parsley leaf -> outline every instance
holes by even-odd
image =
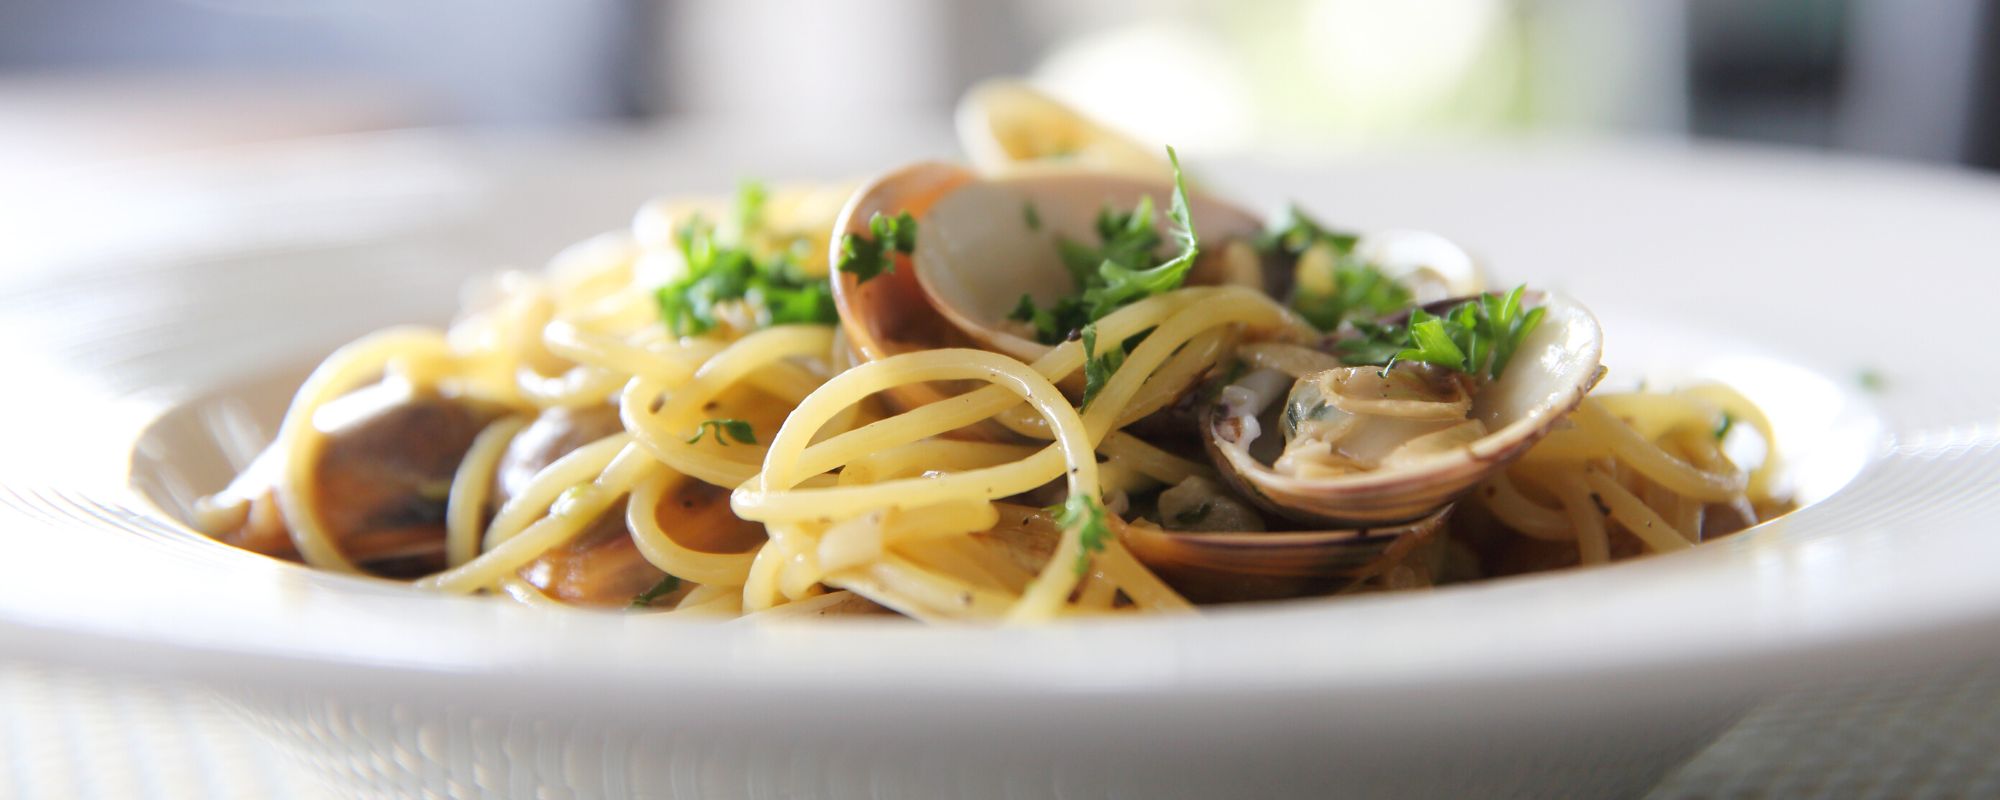
[[[1546,308],[1538,307],[1523,314],[1521,310],[1521,297],[1525,287],[1518,286],[1502,298],[1491,294],[1481,296],[1479,318],[1483,339],[1492,342],[1493,356],[1489,372],[1492,377],[1498,377],[1509,363],[1514,353],[1526,336],[1537,327],[1546,312]]]
[[[1284,222],[1258,239],[1257,246],[1266,253],[1286,253],[1297,257],[1301,271],[1325,270],[1325,275],[1301,275],[1301,286],[1290,300],[1291,307],[1322,331],[1333,331],[1350,316],[1380,317],[1407,307],[1412,299],[1410,290],[1353,252],[1359,237],[1355,234],[1330,230],[1294,205],[1289,207]],[[1332,289],[1304,288],[1328,284]]]
[[[1081,546],[1075,564],[1076,573],[1080,578],[1089,572],[1092,552],[1103,552],[1111,535],[1104,510],[1099,502],[1092,496],[1073,493],[1062,506],[1045,509],[1064,530],[1074,528],[1078,529]]]
[[[637,595],[631,600],[630,608],[642,608],[649,607],[654,601],[679,589],[682,581],[676,576],[670,574],[665,576],[656,585]]]
[[[1357,320],[1350,323],[1359,336],[1340,340],[1334,345],[1336,353],[1343,361],[1352,364],[1386,364],[1402,350],[1407,337],[1406,326],[1393,323],[1376,324]]]
[[[1008,319],[1028,323],[1038,341],[1051,344],[1067,339],[1071,331],[1078,331],[1089,322],[1078,297],[1062,297],[1049,309],[1041,309],[1035,305],[1032,295],[1024,293],[1013,311],[1009,314]]]
[[[1713,431],[1713,437],[1718,442],[1723,441],[1732,429],[1736,421],[1735,417],[1731,414],[1725,411],[1721,416],[1720,420]]]
[[[1333,331],[1351,316],[1377,317],[1409,306],[1413,297],[1410,290],[1375,267],[1361,262],[1352,253],[1341,253],[1330,259],[1332,291],[1300,288],[1290,300],[1291,307],[1321,331]]]
[[[1324,242],[1334,247],[1337,252],[1350,254],[1359,238],[1357,234],[1329,229],[1308,215],[1296,204],[1288,205],[1284,220],[1276,227],[1262,235],[1255,243],[1258,249],[1268,252],[1282,251],[1294,255],[1302,254],[1313,245]]]
[[[1165,240],[1153,221],[1155,206],[1150,196],[1142,196],[1131,212],[1120,213],[1107,206],[1099,212],[1095,226],[1100,242],[1096,247],[1065,239],[1057,241],[1058,254],[1074,280],[1079,293],[1058,301],[1046,311],[1018,308],[1010,318],[1034,323],[1037,340],[1044,344],[1055,344],[1071,332],[1139,299],[1180,288],[1199,254],[1199,239],[1192,222],[1183,177],[1176,152],[1169,146],[1167,150],[1175,181],[1167,216],[1171,223],[1166,233],[1181,249],[1179,253],[1155,266],[1154,253]],[[1038,313],[1047,313],[1048,325],[1041,324]]]
[[[917,223],[910,213],[903,212],[894,217],[886,217],[877,211],[869,220],[870,237],[864,238],[851,232],[843,236],[840,255],[837,266],[838,271],[854,274],[857,278],[857,284],[864,283],[886,272],[893,273],[895,266],[892,253],[911,254],[916,244]]]
[[[1447,331],[1445,319],[1433,316],[1420,309],[1414,309],[1407,330],[1409,345],[1397,352],[1390,364],[1398,360],[1419,361],[1430,363],[1467,373],[1467,356],[1452,335],[1457,330]]]
[[[1525,286],[1518,286],[1504,296],[1487,295],[1459,304],[1440,317],[1414,307],[1407,323],[1379,325],[1357,322],[1352,325],[1360,336],[1339,342],[1335,348],[1342,359],[1350,363],[1383,364],[1385,372],[1399,361],[1423,362],[1476,376],[1498,379],[1526,337],[1540,324],[1546,309],[1539,307],[1522,312],[1521,299]]]
[[[761,222],[765,191],[759,183],[745,182],[738,190],[735,235],[726,238],[713,223],[698,215],[689,218],[676,233],[676,242],[688,269],[682,277],[658,289],[655,298],[666,326],[677,336],[702,335],[720,325],[719,311],[728,304],[742,302],[754,311],[759,325],[804,324],[830,324],[837,318],[828,281],[804,274],[794,252],[782,251],[760,258],[748,245]]]
[[[1024,201],[1022,209],[1023,217],[1025,225],[1031,230],[1039,231],[1042,227],[1042,223],[1037,206],[1031,201]]]
[[[1097,333],[1093,323],[1082,328],[1081,337],[1086,361],[1084,365],[1086,384],[1080,407],[1087,407],[1108,382],[1121,365],[1127,353],[1122,343],[1111,348],[1101,355],[1096,354]]]
[[[739,443],[753,445],[758,444],[752,424],[742,419],[723,418],[706,420],[698,424],[695,434],[686,440],[689,444],[698,443],[703,437],[713,431],[713,440],[727,447],[731,439]]]
[[[768,191],[760,181],[746,180],[739,185],[736,201],[736,219],[739,231],[746,235],[761,228],[763,209],[768,197]]]

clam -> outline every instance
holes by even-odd
[[[974,87],[965,94],[956,111],[956,127],[960,143],[977,169],[990,174],[1012,174],[1039,170],[1088,168],[1099,171],[1161,179],[1170,178],[1170,168],[1157,149],[1143,146],[1023,82],[996,78]]]
[[[1364,234],[1355,241],[1354,253],[1360,260],[1373,266],[1412,290],[1416,303],[1427,303],[1484,292],[1486,288],[1482,270],[1476,259],[1454,241],[1434,232],[1409,229],[1388,229]]]
[[[1200,603],[1272,599],[1334,593],[1381,575],[1407,560],[1443,528],[1450,511],[1448,506],[1411,522],[1368,528],[1270,532],[1256,531],[1174,531],[1140,519],[1124,525],[1120,538],[1134,556],[1189,599]]]
[[[1586,308],[1559,294],[1543,294],[1525,299],[1546,309],[1543,321],[1525,338],[1501,376],[1490,381],[1407,361],[1387,371],[1371,366],[1333,368],[1298,377],[1270,369],[1250,371],[1221,390],[1203,413],[1202,434],[1217,468],[1242,494],[1269,511],[1308,524],[1375,526],[1417,520],[1438,511],[1528,450],[1579,404],[1601,374],[1602,329]]]
[[[961,166],[922,162],[884,175],[860,189],[842,212],[835,231],[867,236],[870,217],[909,212],[919,223],[914,251],[896,269],[863,283],[844,273],[834,283],[835,302],[846,334],[860,358],[873,360],[908,351],[946,346],[977,346],[1033,362],[1050,348],[1034,340],[1024,323],[1008,320],[1025,293],[1044,308],[1077,288],[1059,253],[1061,239],[1097,245],[1096,221],[1103,208],[1129,213],[1144,196],[1152,199],[1157,227],[1164,231],[1172,184],[1165,179],[1054,169],[1001,177],[983,177]],[[1257,217],[1231,204],[1200,194],[1190,195],[1190,214],[1203,242],[1202,254],[1188,275],[1188,284],[1243,284],[1265,289],[1271,284],[1249,240],[1263,229]],[[906,407],[938,399],[943,393],[930,387],[907,387],[895,399]]]

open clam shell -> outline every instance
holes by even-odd
[[[973,344],[937,312],[917,281],[906,256],[895,256],[897,267],[862,284],[851,274],[836,271],[832,275],[833,296],[842,328],[857,360],[870,361],[917,350]],[[888,172],[862,185],[839,214],[832,238],[832,262],[838,263],[843,235],[869,236],[869,221],[876,213],[891,217],[904,212],[921,218],[939,198],[977,177],[958,165],[924,161]],[[911,384],[888,390],[890,402],[901,408],[911,408],[939,400],[955,392],[928,384]]]
[[[869,361],[916,349],[972,345],[1032,362],[1050,349],[1028,337],[1021,324],[1007,320],[1025,294],[1044,307],[1078,290],[1062,260],[1058,242],[1064,239],[1093,246],[1099,242],[1095,224],[1101,210],[1132,211],[1143,196],[1152,200],[1157,228],[1164,231],[1173,186],[1168,180],[1072,170],[1047,170],[1013,176],[984,178],[960,166],[923,162],[896,170],[864,185],[849,202],[837,222],[836,233],[866,235],[870,217],[908,212],[919,222],[915,250],[894,270],[860,284],[853,275],[838,274],[834,282],[835,305],[858,356]],[[1203,241],[1202,254],[1187,277],[1190,285],[1236,283],[1266,288],[1266,270],[1246,242],[1263,228],[1255,215],[1207,195],[1190,196],[1190,215]],[[942,397],[937,389],[916,389],[896,399],[908,406]]]
[[[1213,602],[1280,598],[1339,591],[1397,565],[1443,528],[1450,509],[1445,506],[1415,521],[1379,527],[1289,532],[1187,532],[1167,530],[1144,522],[1127,523],[1121,531],[1121,539],[1134,555],[1192,601]]]
[[[1312,524],[1381,525],[1422,518],[1457,499],[1494,472],[1525,453],[1579,404],[1601,375],[1602,330],[1587,308],[1560,294],[1546,293],[1526,299],[1546,309],[1542,323],[1526,338],[1501,376],[1474,388],[1469,417],[1482,423],[1486,433],[1468,442],[1408,463],[1332,476],[1302,477],[1281,473],[1251,452],[1259,437],[1280,435],[1252,422],[1270,406],[1230,409],[1218,401],[1203,410],[1203,438],[1217,467],[1238,491],[1269,511]]]
[[[1064,240],[1093,245],[1098,242],[1095,224],[1102,209],[1130,211],[1145,197],[1152,200],[1155,228],[1163,231],[1173,188],[1171,182],[1093,172],[1049,172],[968,182],[939,198],[920,222],[914,261],[915,277],[935,308],[959,329],[987,347],[1028,361],[1042,356],[1049,348],[1019,334],[1022,328],[1007,319],[1025,293],[1043,308],[1078,290],[1061,258],[1059,242]],[[1225,243],[1243,240],[1262,229],[1256,216],[1211,196],[1190,195],[1190,215],[1206,246],[1189,277],[1190,284],[1245,283],[1263,289],[1263,273],[1253,254],[1233,259]]]

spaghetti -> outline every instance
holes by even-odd
[[[885,610],[928,621],[1042,622],[1062,617],[1188,611],[1200,602],[1396,589],[1679,550],[1784,512],[1770,423],[1750,401],[1724,386],[1589,395],[1568,414],[1513,426],[1477,417],[1502,371],[1541,368],[1497,353],[1533,348],[1542,306],[1500,293],[1429,313],[1390,281],[1372,290],[1384,306],[1348,306],[1327,326],[1324,302],[1261,280],[1262,264],[1337,271],[1299,282],[1325,293],[1395,272],[1358,262],[1337,235],[1282,236],[1258,259],[1197,240],[1180,188],[1168,217],[1185,225],[1185,259],[1152,262],[1170,236],[1114,240],[1154,224],[1148,204],[1100,231],[1101,275],[1075,273],[1080,298],[1117,297],[1080,319],[1085,337],[1035,328],[1076,309],[1030,297],[990,335],[923,306],[939,302],[924,210],[939,199],[911,192],[899,209],[917,232],[840,217],[845,188],[748,190],[731,218],[719,202],[649,205],[628,235],[603,237],[567,251],[542,275],[508,274],[446,331],[397,327],[337,350],[300,388],[266,457],[199,508],[198,526],[218,538],[329,570],[412,576],[426,590],[504,596],[535,606],[630,606],[649,614],[786,619]],[[1409,515],[1348,523],[1335,499],[1405,464],[1418,471],[1512,435],[1521,448]],[[440,404],[463,418],[464,433],[396,439],[379,429]],[[1326,487],[1313,503],[1297,508],[1253,473],[1286,473],[1283,486]],[[1172,267],[1191,276],[1141,293],[1117,282]],[[1764,456],[1748,471],[1731,457],[1736,439],[1761,440]],[[372,408],[342,408],[371,384],[397,398]],[[1206,276],[1197,249],[1230,254],[1222,277]],[[1219,456],[1222,435],[1243,436],[1245,463]],[[1403,348],[1384,362],[1361,353],[1384,342]],[[1257,437],[1283,428],[1283,459]],[[886,307],[910,319],[851,319]],[[1433,321],[1446,339],[1423,339]]]

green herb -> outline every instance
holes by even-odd
[[[1309,322],[1323,331],[1333,331],[1351,316],[1377,317],[1407,307],[1413,298],[1409,289],[1376,268],[1361,262],[1351,252],[1334,256],[1331,279],[1334,288],[1328,292],[1305,290],[1296,291],[1290,301],[1290,306]]]
[[[1258,248],[1267,252],[1282,251],[1295,255],[1301,254],[1315,244],[1324,242],[1332,246],[1339,253],[1350,254],[1359,238],[1357,234],[1331,230],[1309,216],[1295,204],[1288,206],[1284,220],[1276,227],[1262,235],[1256,242]]]
[[[1072,493],[1062,506],[1045,509],[1065,531],[1074,528],[1078,530],[1081,547],[1075,563],[1076,574],[1080,577],[1088,574],[1090,565],[1090,553],[1103,551],[1111,534],[1106,519],[1106,515],[1100,503],[1092,496]]]
[[[1132,302],[1181,287],[1199,252],[1199,240],[1191,219],[1183,175],[1174,148],[1166,148],[1174,175],[1174,187],[1168,212],[1171,223],[1167,233],[1180,248],[1180,253],[1154,266],[1154,253],[1164,240],[1153,220],[1155,207],[1150,196],[1142,196],[1132,211],[1121,214],[1108,206],[1100,211],[1095,225],[1100,243],[1094,247],[1066,239],[1057,241],[1058,254],[1075,282],[1077,294],[1059,300],[1047,310],[1034,308],[1031,298],[1009,317],[1033,324],[1038,341],[1048,345]]]
[[[673,575],[666,575],[656,585],[635,596],[631,602],[631,608],[643,608],[648,607],[656,600],[672,593],[680,588],[681,580]]]
[[[1122,343],[1111,348],[1101,355],[1097,355],[1097,335],[1095,327],[1093,323],[1082,328],[1081,336],[1085,357],[1084,365],[1086,384],[1081,407],[1087,407],[1108,382],[1121,365],[1127,353]]]
[[[1439,317],[1415,307],[1405,325],[1354,323],[1358,336],[1335,345],[1339,355],[1350,363],[1382,364],[1385,372],[1400,361],[1424,362],[1475,376],[1499,378],[1524,340],[1541,322],[1546,309],[1539,307],[1523,312],[1520,299],[1526,287],[1520,286],[1503,296],[1487,295],[1460,304]]]
[[[1039,231],[1043,225],[1036,205],[1031,201],[1024,201],[1022,209],[1024,222],[1029,229]]]
[[[738,230],[747,236],[749,232],[761,229],[763,208],[768,198],[766,187],[760,181],[746,180],[739,184],[736,200],[736,213]]]
[[[1722,415],[1713,432],[1714,439],[1719,442],[1724,440],[1733,427],[1736,422],[1736,418],[1731,414],[1725,411]]]
[[[732,439],[738,443],[753,445],[758,444],[752,424],[744,420],[729,418],[704,420],[697,427],[696,433],[686,440],[689,444],[697,443],[712,431],[714,441],[727,446]]]
[[[657,291],[656,297],[664,322],[676,336],[705,334],[719,324],[718,312],[728,304],[742,302],[755,311],[759,325],[801,324],[831,324],[837,318],[828,281],[803,274],[795,252],[781,251],[759,257],[749,245],[760,226],[765,193],[760,184],[746,181],[739,189],[737,200],[737,229],[732,237],[723,237],[712,223],[698,215],[689,218],[676,233],[676,241],[687,267],[685,275]]]
[[[1887,389],[1887,380],[1882,373],[1869,367],[1858,372],[1856,376],[1857,383],[1863,390],[1873,393],[1881,393]]]
[[[903,212],[894,217],[886,217],[877,211],[869,220],[869,237],[865,238],[853,233],[843,236],[837,270],[855,275],[858,283],[864,283],[886,272],[894,273],[893,253],[911,254],[916,246],[917,222],[908,212]]]
[[[1045,344],[1053,344],[1066,340],[1072,331],[1077,331],[1089,322],[1079,297],[1071,296],[1061,298],[1048,309],[1038,308],[1031,294],[1024,293],[1013,311],[1009,314],[1008,319],[1028,323],[1033,330],[1036,339]]]
[[[1523,312],[1520,300],[1526,286],[1520,285],[1503,297],[1490,294],[1479,297],[1480,310],[1478,315],[1483,339],[1492,343],[1492,359],[1489,369],[1489,377],[1497,378],[1502,373],[1523,341],[1540,323],[1546,312],[1545,307],[1539,307]]]
[[[1390,365],[1396,360],[1421,361],[1463,372],[1469,372],[1466,352],[1454,340],[1453,333],[1459,333],[1464,339],[1468,330],[1461,324],[1454,325],[1452,330],[1447,331],[1445,319],[1428,314],[1421,309],[1414,309],[1407,328],[1408,344],[1394,356]]]
[[[1363,261],[1354,251],[1358,238],[1355,234],[1328,229],[1294,205],[1288,208],[1285,221],[1258,239],[1258,247],[1266,252],[1284,252],[1305,260],[1318,247],[1330,256],[1328,281],[1334,288],[1330,291],[1300,290],[1294,293],[1289,305],[1322,331],[1332,331],[1351,316],[1378,317],[1408,307],[1412,295],[1406,287],[1374,266]]]

